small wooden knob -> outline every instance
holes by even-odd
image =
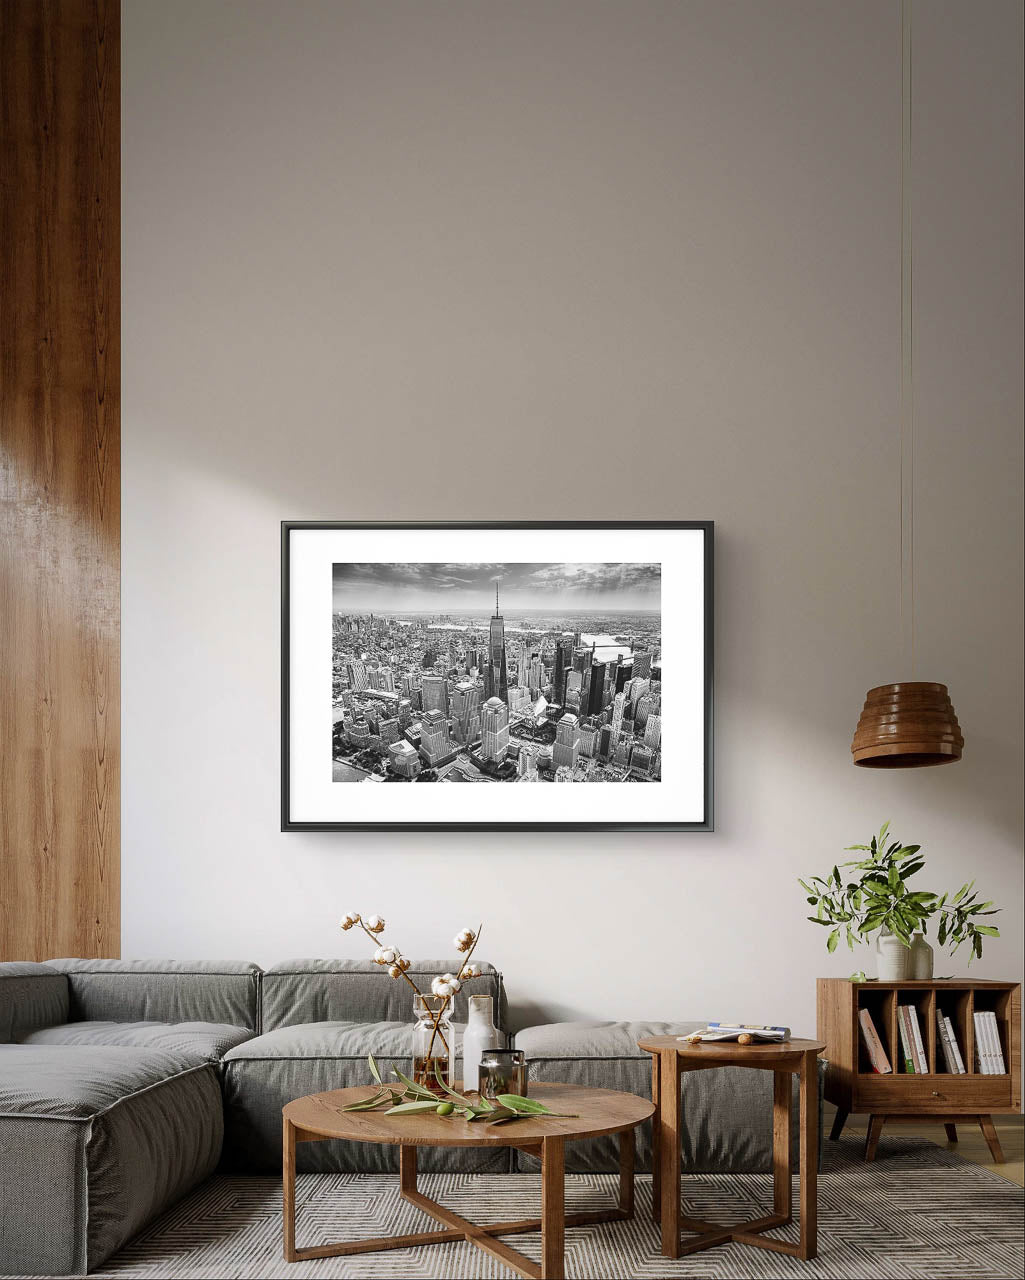
[[[939,1091],[932,1091],[932,1096],[937,1097],[941,1096],[940,1095]]]

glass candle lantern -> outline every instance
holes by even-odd
[[[482,1097],[492,1100],[501,1094],[527,1095],[527,1073],[524,1053],[520,1050],[510,1049],[493,1049],[483,1051],[480,1061],[479,1070],[479,1091]]]

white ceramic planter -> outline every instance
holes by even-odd
[[[903,945],[898,936],[886,930],[878,935],[876,944],[877,976],[880,981],[901,981],[909,978],[911,950]]]

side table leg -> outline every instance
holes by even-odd
[[[635,1134],[632,1129],[620,1134],[619,1187],[619,1207],[626,1217],[632,1218],[634,1213]]]
[[[295,1129],[289,1119],[283,1118],[283,1259],[288,1262],[297,1262],[295,1243]]]
[[[788,1222],[792,1219],[791,1158],[792,1095],[792,1072],[777,1070],[774,1074],[773,1117],[773,1168],[774,1214],[785,1216]]]
[[[660,1202],[661,1242],[663,1256],[676,1259],[680,1256],[680,1139],[679,1120],[680,1098],[680,1072],[678,1056],[674,1049],[659,1054],[660,1069],[659,1094]]]
[[[660,1059],[661,1055],[653,1053],[651,1067],[651,1099],[655,1106],[655,1113],[652,1119],[652,1210],[654,1223],[659,1224],[661,1217],[661,1207],[660,1190],[661,1178],[660,1155],[660,1106],[659,1099]]]
[[[813,1259],[817,1253],[817,1173],[819,1138],[819,1078],[817,1053],[809,1052],[802,1056],[800,1075],[800,1255],[803,1260]]]
[[[541,1199],[541,1227],[542,1247],[541,1280],[564,1280],[564,1245],[565,1223],[564,1194],[564,1139],[554,1137],[547,1137],[542,1140],[541,1163],[542,1194]]]

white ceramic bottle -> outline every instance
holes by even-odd
[[[478,1087],[478,1070],[482,1053],[487,1049],[504,1048],[505,1036],[493,1025],[493,997],[484,995],[473,995],[468,998],[468,1020],[463,1039],[463,1091],[476,1091]]]
[[[915,980],[932,980],[934,969],[934,951],[922,932],[913,934],[910,950],[910,972],[908,976]]]

